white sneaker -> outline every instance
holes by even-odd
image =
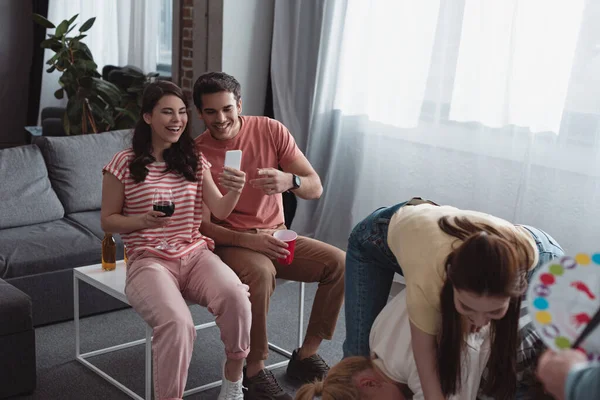
[[[234,382],[227,380],[225,376],[225,362],[223,362],[223,373],[221,389],[217,400],[242,400],[244,399],[242,387],[243,376],[238,381]]]

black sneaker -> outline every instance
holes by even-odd
[[[325,378],[330,368],[325,361],[320,355],[316,354],[307,358],[300,360],[298,356],[298,350],[295,350],[293,353],[287,368],[286,372],[289,377],[306,383],[312,382],[316,380],[321,380]]]
[[[266,369],[261,370],[256,376],[250,377],[246,377],[246,370],[244,367],[243,381],[243,385],[246,389],[244,399],[247,400],[293,400],[292,396],[288,394],[283,390],[270,370]]]

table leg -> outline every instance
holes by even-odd
[[[151,400],[152,396],[152,353],[151,349],[152,343],[151,344],[152,336],[152,328],[146,324],[146,332],[145,355],[145,400]]]
[[[73,274],[74,306],[74,316],[75,338],[75,352],[76,358],[80,356],[80,341],[79,308],[79,280],[75,274]]]

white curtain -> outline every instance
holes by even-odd
[[[519,0],[493,1],[461,0],[414,1],[302,0],[294,2],[276,1],[272,57],[272,74],[276,118],[287,124],[324,181],[324,194],[319,201],[300,201],[294,229],[344,248],[349,232],[358,221],[377,208],[420,196],[445,204],[487,212],[517,223],[534,225],[551,233],[569,253],[597,251],[600,228],[600,29],[600,2],[589,0]]]
[[[157,49],[159,37],[159,25],[161,0],[103,0],[99,1],[81,0],[49,0],[48,19],[57,25],[63,20],[79,14],[74,32],[89,18],[96,17],[94,26],[85,34],[89,35],[82,40],[90,49],[100,73],[104,65],[112,65],[119,66],[132,65],[141,69],[146,73],[155,71],[157,63]],[[62,100],[55,99],[53,94],[59,87],[58,80],[61,72],[46,73],[47,64],[45,64],[41,90],[40,109],[52,106],[65,106],[66,98]],[[49,60],[54,53],[46,48],[44,56],[45,61]]]

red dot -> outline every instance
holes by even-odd
[[[555,282],[555,278],[552,274],[546,273],[545,273],[540,276],[540,281],[544,284],[548,286],[554,284]]]
[[[578,348],[573,349],[580,352],[584,355],[587,356],[587,352],[583,349],[580,347],[576,347]]]

